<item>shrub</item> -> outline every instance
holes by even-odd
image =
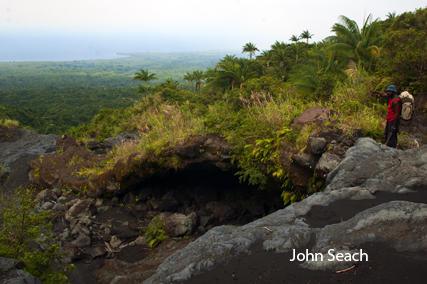
[[[3,126],[8,128],[13,127],[17,127],[19,124],[19,122],[15,120],[7,119],[0,119],[0,126]]]
[[[162,220],[160,219],[158,215],[155,215],[152,220],[153,226],[149,227],[145,227],[142,229],[145,233],[146,241],[147,245],[152,248],[160,244],[161,243],[165,240],[169,238],[164,229],[164,224]]]
[[[291,134],[290,126],[293,118],[299,115],[307,108],[316,104],[314,103],[306,103],[301,100],[296,93],[291,92],[284,94],[283,93],[275,99],[271,95],[267,94],[252,92],[250,98],[245,98],[243,95],[239,97],[243,108],[237,112],[231,112],[227,105],[219,104],[213,106],[205,122],[206,126],[212,131],[218,131],[224,134],[229,142],[233,145],[233,160],[238,161],[238,166],[241,170],[236,174],[240,176],[240,181],[248,181],[249,184],[258,185],[261,189],[266,185],[269,175],[282,183],[283,187],[287,187],[290,185],[288,176],[282,167],[279,158],[279,153],[283,142],[291,140],[290,137],[295,137]]]
[[[68,161],[68,162],[66,166],[69,167],[71,167],[75,165],[84,163],[85,161],[82,157],[75,155]]]
[[[368,77],[364,77],[361,84],[354,84],[348,81],[337,85],[331,97],[330,101],[326,102],[326,107],[333,109],[336,114],[330,119],[339,121],[338,127],[349,134],[349,136],[354,129],[363,129],[366,136],[376,139],[383,136],[383,129],[380,124],[385,120],[386,114],[386,107],[380,103],[378,98],[370,94],[370,90],[376,85],[375,79]]]
[[[62,255],[59,250],[60,246],[52,237],[51,224],[49,220],[54,216],[46,211],[37,212],[35,209],[36,201],[32,199],[32,193],[28,190],[16,190],[16,196],[14,199],[7,201],[2,197],[0,207],[0,255],[7,258],[16,259],[22,261],[25,265],[23,270],[40,279],[47,284],[67,283],[67,278],[64,273],[65,270],[73,268],[73,265],[64,266],[60,264],[60,259]],[[34,248],[34,242],[42,244],[43,249]]]

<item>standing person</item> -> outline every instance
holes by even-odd
[[[396,87],[393,85],[389,85],[385,92],[373,90],[370,92],[378,94],[389,99],[387,104],[388,108],[387,119],[386,117],[387,123],[385,129],[385,139],[388,147],[397,148],[397,140],[398,128],[400,123],[401,101],[397,94]]]

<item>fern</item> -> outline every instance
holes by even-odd
[[[152,220],[153,226],[149,227],[145,227],[141,230],[145,232],[146,242],[149,247],[152,248],[158,245],[170,237],[167,234],[164,229],[164,224],[163,222],[157,214],[156,216],[154,216]]]

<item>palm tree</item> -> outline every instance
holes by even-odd
[[[307,62],[315,67],[317,71],[323,73],[330,72],[340,74],[346,74],[343,70],[346,66],[342,64],[342,60],[340,60],[336,53],[326,54],[325,49],[318,45],[311,49],[309,55],[309,59]]]
[[[298,36],[294,35],[293,34],[289,40],[296,43],[298,42],[300,38]]]
[[[250,58],[249,59],[251,60],[253,55],[255,55],[255,52],[260,50],[256,47],[256,45],[250,42],[248,43],[244,46],[243,45],[242,53],[246,53],[245,52],[249,53]]]
[[[218,64],[216,65],[220,68],[222,68],[221,66],[225,64],[232,63],[230,64],[234,64],[237,59],[235,55],[225,55],[225,57],[223,59],[219,60]]]
[[[194,88],[193,81],[196,79],[193,76],[193,74],[191,74],[188,72],[184,75],[183,79],[186,81],[189,81],[191,83],[192,87],[192,91],[194,92]]]
[[[299,58],[299,56],[304,50],[304,48],[300,45],[304,45],[304,43],[293,43],[295,44],[291,44],[288,48],[288,52],[294,56],[295,60],[295,62],[297,62]]]
[[[178,81],[174,81],[173,78],[170,78],[166,79],[166,80],[164,84],[167,85],[171,86],[172,88],[176,89],[180,83]]]
[[[196,93],[198,89],[200,94],[200,89],[202,80],[206,77],[205,76],[203,72],[204,71],[200,71],[196,70],[198,71],[194,71],[192,74],[193,79],[196,81]]]
[[[139,74],[137,71],[134,75],[133,80],[137,80],[144,81],[144,88],[145,98],[146,96],[146,92],[147,88],[146,86],[148,81],[155,80],[159,80],[154,76],[157,74],[153,74],[155,73],[149,75],[147,70],[140,69],[140,70]],[[140,85],[139,90],[142,90],[142,85]]]
[[[271,50],[263,50],[259,56],[257,56],[257,58],[260,62],[265,63],[267,68],[269,68],[271,63],[273,59],[273,51]]]
[[[307,45],[308,43],[308,39],[311,39],[314,34],[309,34],[311,33],[307,30],[305,30],[301,33],[300,38],[302,39],[306,39],[307,41]]]
[[[219,61],[233,61],[237,59],[236,56],[237,55],[225,55],[223,59]]]
[[[396,17],[396,11],[392,12],[390,12],[385,16],[389,19],[395,19]]]
[[[296,65],[293,73],[290,78],[297,90],[311,94],[316,93],[320,85],[321,77],[329,73],[339,74],[344,75],[343,66],[339,65],[336,54],[332,54],[327,56],[323,48],[315,46],[308,52],[308,59],[304,61],[300,64]]]
[[[230,85],[230,79],[226,77],[223,76],[223,70],[220,69],[219,64],[216,67],[212,68],[208,68],[205,73],[205,79],[206,77],[207,86],[212,88],[213,93],[215,89],[221,89],[224,94],[229,87]]]
[[[289,62],[287,51],[287,50],[283,48],[279,48],[281,49],[273,50],[274,56],[274,60],[277,65],[280,69],[280,73],[282,77],[283,80],[284,76],[284,67],[285,67],[287,62]]]
[[[318,87],[319,83],[318,79],[318,75],[314,66],[311,65],[301,64],[297,66],[297,73],[291,77],[293,77],[292,79],[296,82],[292,85],[294,86],[300,91],[304,92],[311,93],[315,92]]]
[[[276,40],[276,41],[272,46],[271,44],[271,49],[274,50],[285,49],[287,48],[287,44],[283,43],[285,42],[280,42]]]
[[[223,75],[224,77],[228,77],[232,79],[232,89],[234,89],[234,83],[235,81],[239,83],[240,83],[240,90],[242,87],[243,83],[244,83],[258,75],[258,73],[254,71],[251,71],[249,67],[249,61],[245,60],[247,61],[240,61],[241,65],[237,64],[235,64],[226,70],[223,71]]]
[[[362,29],[360,29],[356,22],[342,15],[339,18],[341,23],[335,23],[332,28],[332,31],[337,35],[326,38],[333,44],[325,50],[347,55],[347,60],[346,64],[348,64],[352,61],[356,62],[360,71],[362,67],[368,70],[374,70],[378,59],[379,59],[380,53],[379,45],[382,39],[380,30],[379,19],[372,21],[372,16],[371,13],[365,21]]]

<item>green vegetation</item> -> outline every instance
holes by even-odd
[[[92,168],[87,169],[83,167],[79,172],[80,175],[89,176],[97,175],[102,173],[109,169],[112,169],[116,162],[122,158],[127,157],[132,153],[139,152],[141,156],[153,151],[159,152],[169,145],[176,145],[185,143],[192,135],[204,135],[206,132],[203,122],[203,118],[191,110],[192,105],[188,102],[180,106],[175,103],[172,104],[163,102],[160,96],[156,95],[148,100],[140,103],[131,108],[104,113],[97,115],[90,125],[81,127],[74,129],[70,134],[77,138],[82,142],[89,140],[94,133],[98,133],[97,138],[101,140],[107,137],[116,135],[125,130],[137,130],[141,138],[140,140],[132,143],[125,143],[119,147],[113,149],[102,163]],[[180,91],[185,94],[188,91]]]
[[[303,198],[321,188],[298,192],[290,182],[289,173],[282,167],[281,151],[288,146],[297,149],[304,149],[308,136],[326,128],[341,130],[350,136],[355,129],[363,129],[366,135],[376,139],[381,139],[386,108],[382,105],[385,101],[370,95],[370,89],[380,89],[392,82],[401,89],[424,85],[424,71],[408,54],[421,57],[424,51],[421,47],[425,33],[417,32],[404,36],[409,22],[420,31],[425,27],[414,22],[424,19],[425,9],[414,12],[391,17],[384,21],[374,20],[370,14],[360,28],[355,21],[343,16],[332,27],[335,35],[316,43],[308,44],[312,34],[305,29],[299,37],[294,35],[290,38],[292,43],[274,42],[269,50],[264,50],[256,57],[252,57],[258,50],[253,42],[243,46],[243,52],[249,53],[249,59],[226,55],[204,71],[189,68],[175,80],[173,76],[162,79],[161,73],[154,66],[148,65],[129,72],[129,79],[141,80],[148,84],[151,79],[159,78],[160,84],[153,86],[140,85],[135,91],[146,94],[143,99],[132,101],[132,106],[115,109],[101,109],[89,124],[69,128],[68,133],[83,142],[93,139],[102,140],[126,130],[137,131],[142,139],[137,142],[128,143],[113,149],[102,163],[91,169],[80,168],[79,173],[85,176],[97,175],[111,169],[118,160],[136,151],[142,156],[151,152],[159,153],[166,147],[185,143],[192,136],[218,132],[232,144],[232,156],[239,169],[238,174],[241,180],[263,188],[273,179],[284,187],[284,200],[292,202]],[[293,119],[311,106],[321,106],[334,109],[332,120],[319,125],[291,126]],[[397,36],[419,43],[420,49],[410,51],[405,45],[396,45],[392,52],[393,58],[381,54],[381,49],[388,50],[384,43]],[[390,75],[401,72],[397,59],[404,59],[414,66],[410,77],[397,81]],[[425,89],[418,87],[420,93]],[[116,103],[115,108],[122,107]]]
[[[337,34],[328,38],[328,40],[332,43],[326,51],[334,52],[344,57],[344,63],[351,64],[352,71],[360,74],[361,68],[368,70],[374,71],[377,67],[378,60],[380,55],[380,50],[379,45],[382,39],[380,27],[378,19],[372,22],[372,15],[369,15],[366,19],[362,28],[359,28],[356,22],[344,16],[340,16],[340,23],[335,23],[331,30]]]
[[[133,93],[134,88],[130,87],[122,87],[118,88],[106,87],[93,88],[75,87],[65,88],[53,88],[48,90],[42,89],[1,92],[0,97],[0,117],[2,116],[19,121],[21,125],[26,125],[42,133],[50,133],[61,134],[71,127],[84,123],[88,123],[102,108],[124,108],[133,105],[141,96]]]
[[[185,83],[182,77],[190,70],[197,70],[213,66],[217,60],[223,56],[224,52],[185,52],[181,53],[130,53],[124,54],[132,57],[110,60],[103,60],[56,62],[0,62],[0,119],[13,119],[42,133],[51,133],[62,134],[69,128],[88,123],[102,108],[117,109],[132,106],[136,100],[141,99],[141,95],[150,90],[150,82],[139,91],[134,89],[138,83],[132,80],[134,72],[141,69],[153,71],[160,82],[165,82],[169,78],[177,78],[181,88],[191,91],[192,87],[189,83]]]
[[[118,59],[102,60],[69,61],[61,62],[0,62],[0,85],[2,91],[7,91],[27,89],[41,89],[75,87],[124,87],[131,86],[135,87],[137,83],[131,81],[134,73],[141,69],[147,69],[151,72],[155,73],[160,82],[164,81],[168,78],[181,78],[187,71],[193,71],[213,66],[218,60],[224,56],[226,52],[218,51],[206,51],[202,52],[150,53],[152,52],[140,53],[120,53],[120,55],[126,55],[131,57]]]
[[[384,90],[391,82],[401,91],[406,89],[416,95],[427,92],[426,63],[426,30],[427,8],[397,15],[390,12],[386,21],[373,20],[370,14],[361,28],[352,20],[344,16],[332,27],[335,35],[316,43],[308,44],[312,34],[305,29],[300,36],[292,35],[289,43],[277,41],[254,58],[257,45],[247,42],[242,51],[249,53],[249,59],[215,53],[127,54],[133,57],[114,60],[63,62],[0,63],[0,126],[28,125],[42,132],[68,133],[83,143],[93,139],[102,140],[128,130],[137,131],[141,140],[122,144],[112,149],[102,162],[90,168],[80,167],[74,174],[87,178],[102,174],[113,168],[118,161],[135,153],[135,162],[147,156],[153,158],[168,146],[183,145],[193,137],[210,133],[218,133],[230,143],[232,161],[238,168],[237,174],[241,181],[266,189],[273,180],[283,188],[282,197],[285,204],[295,202],[323,189],[325,179],[314,174],[306,189],[292,184],[290,174],[283,165],[284,150],[301,151],[305,149],[308,137],[326,129],[341,131],[350,137],[355,129],[363,129],[366,136],[379,140],[382,136],[386,111],[385,100],[371,95],[370,89]],[[16,258],[25,262],[27,271],[49,283],[62,283],[67,279],[52,260],[61,258],[58,246],[50,237],[49,213],[36,214],[32,209],[35,201],[22,193],[15,203],[2,201],[0,220],[0,252],[2,256]],[[330,120],[301,126],[291,124],[293,119],[312,106],[331,108],[334,112]],[[168,238],[162,221],[155,215],[151,227],[144,228],[147,244],[152,248]],[[33,250],[29,245],[33,241],[44,242],[44,250]],[[82,159],[76,156],[66,164],[70,167],[83,163]],[[172,156],[170,165],[177,167],[179,160],[177,156]],[[137,86],[132,78],[143,81],[144,85]],[[158,85],[150,85],[150,80],[159,80]]]
[[[385,34],[383,44],[384,54],[387,59],[387,68],[385,72],[398,87],[404,87],[413,94],[419,94],[427,92],[427,37],[427,28],[426,24],[427,18],[427,9],[419,9],[414,12],[406,12],[399,16],[392,18],[392,22],[391,26]]]
[[[256,46],[256,45],[250,42],[251,43],[247,43],[244,47],[243,45],[242,53],[249,53],[249,59],[251,60],[253,56],[254,56],[256,51],[260,51],[259,50]]]
[[[1,119],[0,120],[0,126],[3,126],[8,128],[13,127],[17,127],[19,124],[19,122],[17,121],[5,118]]]
[[[144,97],[148,96],[147,95],[147,82],[151,81],[152,80],[156,80],[158,79],[154,76],[157,74],[148,74],[148,70],[146,70],[140,69],[140,72],[135,73],[135,75],[133,78],[133,80],[139,80],[144,82],[144,86],[140,85],[138,85],[138,87],[136,91],[138,93],[142,93],[142,88],[144,91]]]
[[[169,238],[169,237],[164,230],[164,222],[160,219],[158,215],[157,215],[153,217],[152,222],[152,226],[146,227],[145,226],[142,230],[145,234],[146,242],[148,246],[152,248],[158,245],[164,241],[165,240]]]
[[[306,39],[308,45],[308,40],[311,39],[314,34],[311,34],[308,30],[304,30],[299,37],[301,39]]]
[[[378,140],[383,137],[383,123],[386,112],[385,101],[371,95],[369,90],[385,88],[392,78],[386,76],[395,61],[380,55],[379,50],[383,48],[382,41],[396,26],[393,21],[399,21],[405,14],[382,22],[368,17],[361,28],[352,20],[344,16],[332,27],[336,35],[317,43],[307,44],[312,35],[305,29],[300,37],[291,36],[292,44],[276,41],[269,50],[264,50],[255,58],[238,58],[234,55],[226,55],[215,66],[204,71],[187,72],[182,78],[191,84],[204,81],[204,85],[190,91],[180,89],[180,83],[171,79],[152,88],[150,96],[129,108],[118,111],[103,110],[88,125],[71,129],[70,134],[86,142],[92,136],[101,140],[125,130],[137,130],[142,139],[132,144],[126,144],[114,149],[103,163],[93,170],[85,169],[95,175],[112,168],[116,161],[138,151],[142,156],[150,151],[159,152],[167,146],[185,143],[191,136],[218,132],[232,144],[232,157],[239,169],[238,175],[241,181],[264,188],[271,179],[282,185],[284,202],[291,202],[300,200],[322,188],[320,177],[314,177],[312,187],[305,190],[295,188],[281,162],[281,151],[288,146],[298,149],[304,149],[308,137],[325,128],[341,130],[350,137],[355,129],[363,129],[366,135]],[[291,126],[292,120],[311,106],[322,106],[335,110],[331,120],[319,125]],[[243,47],[244,52],[256,52],[255,44],[249,43]],[[396,81],[398,88],[408,88]],[[407,51],[396,49],[395,54]],[[306,42],[298,41],[306,38]]]
[[[36,201],[32,199],[32,193],[28,190],[16,190],[17,198],[9,201],[2,197],[0,201],[0,255],[4,257],[20,260],[25,264],[23,270],[41,279],[45,283],[50,284],[67,283],[67,278],[63,272],[74,267],[73,265],[62,265],[60,261],[63,254],[60,250],[60,245],[55,240],[51,238],[52,232],[50,229],[51,225],[50,221],[54,216],[46,211],[36,212],[35,209]],[[40,244],[41,249],[34,246],[35,243]]]

